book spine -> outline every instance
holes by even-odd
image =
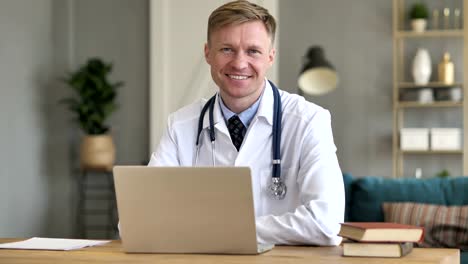
[[[421,236],[418,242],[418,243],[422,243],[424,240],[425,232],[426,232],[424,227],[421,227],[422,231]]]

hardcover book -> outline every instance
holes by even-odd
[[[412,251],[413,247],[413,243],[409,242],[397,243],[399,242],[391,243],[370,243],[350,241],[344,241],[343,244],[343,256],[349,256],[372,257],[391,257],[395,258],[404,256],[408,254]]]
[[[357,241],[368,242],[419,242],[423,240],[424,235],[424,231],[423,227],[395,223],[381,222],[347,222],[341,224],[341,228],[338,235],[347,238]]]

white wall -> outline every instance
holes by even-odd
[[[218,89],[211,78],[209,67],[204,58],[203,47],[206,42],[208,18],[212,11],[227,1],[223,0],[208,0],[200,1],[178,0],[150,0],[151,10],[151,97],[150,109],[151,115],[150,152],[154,151],[165,128],[168,115],[179,108],[201,98],[209,98]],[[269,10],[271,14],[277,17],[277,0],[252,1],[263,5]],[[270,69],[268,77],[273,81],[277,82],[277,63]]]

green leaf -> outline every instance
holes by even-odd
[[[410,15],[410,19],[427,19],[429,15],[427,6],[422,2],[417,3],[413,4],[410,10],[409,17]]]
[[[99,58],[90,58],[85,64],[81,66],[75,71],[67,74],[63,77],[59,79],[76,92],[75,97],[69,97],[59,100],[59,103],[66,105],[69,110],[76,114],[76,120],[83,131],[89,134],[101,134],[109,131],[109,127],[104,123],[107,119],[118,107],[115,102],[117,94],[116,89],[125,85],[121,81],[113,83],[109,83],[108,76],[112,71],[113,67],[113,63],[107,63]]]

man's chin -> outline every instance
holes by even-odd
[[[220,91],[220,95],[221,95],[223,99],[229,99],[227,98],[234,99],[239,99],[244,97],[248,95],[247,90],[240,89],[238,88],[234,88],[230,87],[226,89],[226,86],[225,89],[221,89]]]

